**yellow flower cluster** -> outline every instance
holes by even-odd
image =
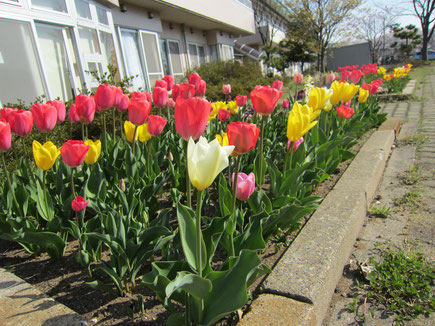
[[[302,105],[295,101],[293,108],[290,112],[288,117],[287,130],[287,137],[290,141],[294,142],[298,140],[306,134],[310,129],[316,125],[318,121],[312,121],[320,115],[321,110],[317,110],[315,111],[307,105]]]
[[[209,116],[208,121],[214,120],[217,116],[219,112],[220,109],[228,110],[228,108],[231,112],[231,114],[237,114],[238,112],[238,107],[236,101],[225,102],[223,101],[216,101],[218,102],[211,103],[212,109],[212,110]]]
[[[332,105],[337,105],[340,101],[347,102],[351,101],[352,99],[358,91],[360,86],[343,82],[334,81],[331,85],[331,89],[334,91],[330,100]]]
[[[148,123],[146,123],[137,127],[136,136],[136,140],[138,140],[143,143],[143,142],[147,142],[152,137],[150,133],[149,135],[147,124]],[[124,123],[124,127],[125,133],[127,140],[131,143],[133,142],[134,132],[136,126],[129,121],[127,119]]]
[[[378,68],[377,73],[380,75],[384,75],[386,72],[386,68],[385,68],[381,66],[381,67]]]

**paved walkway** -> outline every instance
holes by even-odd
[[[355,314],[348,311],[345,306],[353,303],[350,287],[355,286],[356,262],[364,264],[368,262],[371,256],[379,257],[379,251],[374,245],[387,242],[393,247],[423,252],[430,261],[435,262],[435,95],[435,67],[416,91],[414,95],[423,102],[399,102],[386,104],[383,109],[390,117],[396,117],[402,120],[403,126],[398,138],[398,145],[393,151],[384,174],[383,180],[378,190],[378,199],[370,205],[388,206],[393,210],[393,214],[386,219],[369,217],[355,245],[351,258],[352,264],[344,270],[342,278],[338,284],[327,316],[323,324],[324,326],[365,325],[381,326],[392,325],[393,318],[382,316],[377,312],[373,318],[369,317],[369,306],[361,306],[358,313],[367,315],[367,323],[358,323],[355,319]],[[410,192],[420,194],[419,205],[411,207],[394,205],[394,201]],[[419,181],[411,185],[406,185],[403,179],[409,169],[415,166],[419,167],[421,177]],[[430,319],[421,318],[404,324],[414,326],[435,325],[435,314],[432,314]]]

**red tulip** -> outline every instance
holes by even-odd
[[[282,108],[286,108],[285,109],[289,108],[290,102],[289,104],[289,100],[283,100],[282,104]]]
[[[174,84],[174,77],[171,75],[165,75],[162,80],[164,80],[167,84],[167,89],[169,92],[172,88]]]
[[[258,113],[265,115],[270,114],[273,112],[279,99],[283,93],[269,86],[258,86],[253,90],[251,91],[250,95],[254,110]]]
[[[155,83],[155,87],[159,87],[163,88],[167,90],[167,85],[166,81],[162,80],[156,80]]]
[[[207,125],[209,115],[212,108],[210,102],[201,97],[193,97],[186,99],[179,97],[176,102],[174,118],[175,118],[175,124],[176,130],[181,137],[187,141],[192,137],[194,141],[199,138],[203,133]]]
[[[168,92],[166,88],[167,87],[155,87],[153,90],[153,102],[154,106],[158,107],[162,107],[166,106],[168,99]]]
[[[132,92],[130,98],[132,99],[134,98],[143,99],[149,102],[151,102],[151,93],[147,92]]]
[[[42,132],[46,132],[50,131],[55,127],[57,120],[57,111],[55,106],[39,103],[34,103],[31,108],[31,114],[32,112],[34,122],[37,129]]]
[[[100,85],[99,85],[96,92],[94,96],[94,98],[96,105],[97,111],[102,111],[114,106],[116,96],[117,88],[114,86],[106,84],[102,84]]]
[[[342,70],[341,73],[341,79],[339,80],[343,81],[347,81],[349,78],[351,74],[351,72],[347,70]]]
[[[252,150],[255,146],[259,136],[259,128],[254,124],[239,121],[228,124],[227,128],[227,132],[229,143],[229,145],[234,145],[235,147],[234,151],[238,154],[244,154]]]
[[[14,109],[13,111],[9,111],[7,115],[8,121],[13,132],[20,136],[24,136],[28,135],[31,131],[33,126],[34,118],[33,120],[33,115],[31,111],[25,110]]]
[[[238,107],[242,107],[246,104],[247,100],[247,96],[237,95],[236,98],[236,102]]]
[[[283,82],[279,80],[274,80],[276,81],[273,81],[272,87],[278,90],[279,91],[281,91],[283,86]]]
[[[76,122],[80,122],[81,120],[77,113],[76,106],[75,104],[72,104],[69,109],[68,114],[68,120],[73,123]]]
[[[220,121],[227,121],[231,115],[231,111],[224,109],[219,109],[218,117]]]
[[[8,122],[2,119],[0,121],[0,152],[4,152],[8,150],[11,146],[11,128]]]
[[[183,83],[179,85],[178,91],[178,95],[177,99],[180,97],[184,98],[182,99],[187,99],[192,97],[195,96],[195,86],[191,84]]]
[[[174,84],[172,90],[172,98],[175,102],[179,94],[179,84]]]
[[[75,140],[68,140],[60,149],[61,155],[63,160],[67,165],[71,167],[75,167],[80,166],[83,162],[88,151],[90,146],[85,144],[83,141]]]
[[[164,128],[167,122],[168,121],[164,118],[160,116],[156,115],[150,115],[148,118],[148,126],[147,124],[149,134],[153,135],[151,136],[156,136],[160,135],[160,134]]]
[[[341,105],[337,107],[337,115],[342,118],[345,119],[347,119],[351,117],[354,113],[354,109],[350,107],[343,105]]]
[[[129,99],[127,94],[124,94],[121,87],[117,87],[116,92],[115,100],[114,105],[118,111],[122,112],[126,110],[128,107]]]
[[[72,208],[75,212],[79,212],[85,210],[89,203],[89,202],[84,199],[83,197],[79,196],[78,196],[71,202],[71,206]]]
[[[201,80],[198,88],[196,91],[196,95],[199,96],[204,96],[206,91],[206,82],[203,80]]]
[[[227,95],[231,93],[231,85],[229,84],[223,84],[222,87],[222,92]]]
[[[363,74],[361,70],[353,70],[350,74],[349,81],[350,79],[350,82],[355,84],[359,83],[360,80]]]
[[[65,119],[66,114],[66,110],[64,102],[56,100],[52,101],[47,101],[46,104],[51,105],[55,107],[57,111],[57,122],[63,122]]]
[[[195,73],[191,73],[189,76],[188,81],[189,79],[189,84],[191,84],[195,86],[195,90],[197,90],[199,87],[201,80],[202,80],[199,74]]]
[[[95,101],[93,97],[82,94],[80,94],[76,97],[75,102],[76,112],[78,116],[79,116],[81,121],[83,121],[87,123],[91,123],[93,121],[96,109],[96,106]]]
[[[144,124],[150,112],[151,108],[151,103],[143,99],[131,98],[129,102],[128,112],[129,120],[132,123],[137,126]]]

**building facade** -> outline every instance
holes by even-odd
[[[241,51],[235,50],[235,40],[258,33],[253,1],[247,0],[45,0],[0,0],[0,104],[16,103],[18,98],[28,103],[43,95],[48,99],[72,100],[83,88],[95,89],[98,80],[89,71],[94,71],[100,76],[108,71],[108,64],[118,67],[117,79],[134,75],[132,90],[149,90],[154,86],[154,82],[167,74],[174,75],[177,81],[188,70],[207,62],[233,59],[236,51],[239,55],[246,55]],[[260,57],[257,52],[253,59]],[[246,48],[249,44],[242,43]]]

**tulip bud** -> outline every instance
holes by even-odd
[[[288,109],[290,104],[289,100],[283,100],[282,104],[282,108],[287,109]]]
[[[294,83],[297,84],[302,84],[303,80],[303,74],[295,74],[294,77]]]
[[[123,190],[123,193],[126,189],[125,179],[124,181],[123,177],[120,181],[120,188],[122,192]]]
[[[279,91],[281,91],[283,87],[283,82],[279,80],[274,80],[276,81],[273,81],[272,87],[278,90]]]
[[[244,174],[246,173],[239,172],[238,174],[237,181],[236,198],[242,201],[244,201],[248,200],[250,196],[251,196],[255,189],[255,177],[254,173],[250,173],[249,175]],[[235,176],[233,172],[232,177],[232,181],[234,185],[234,178]]]
[[[169,151],[167,156],[168,160],[172,162],[174,160],[173,155],[171,151]]]
[[[224,84],[223,86],[222,84],[222,89],[223,93],[227,95],[231,93],[231,85],[229,84]]]
[[[89,203],[89,201],[86,201],[83,197],[79,196],[77,196],[71,203],[71,205],[72,209],[76,212],[80,212],[84,210],[85,210]]]

